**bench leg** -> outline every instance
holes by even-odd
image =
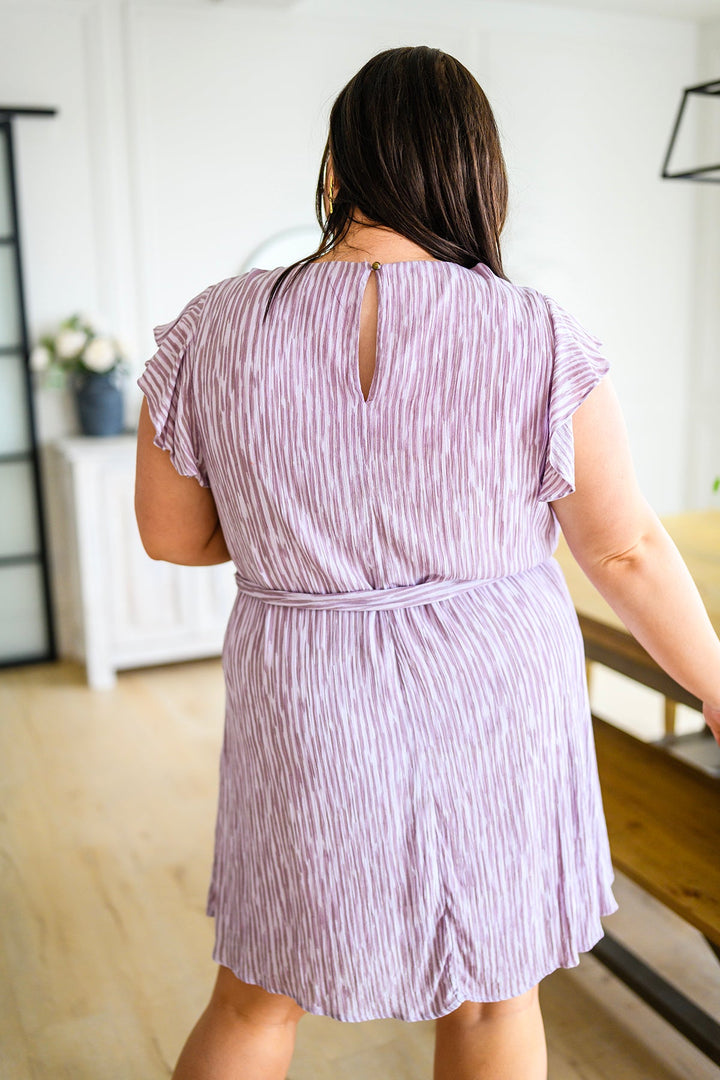
[[[664,698],[664,733],[666,738],[675,734],[676,722],[676,702],[666,697]]]
[[[720,1065],[720,1024],[711,1016],[611,935],[606,934],[590,951],[606,967],[716,1064]],[[720,947],[710,942],[709,943],[720,960]]]
[[[720,961],[720,945],[710,940],[705,934],[703,936],[711,949],[714,953],[718,960]]]

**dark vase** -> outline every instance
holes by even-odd
[[[118,376],[115,372],[101,373],[76,373],[74,381],[75,395],[80,426],[83,434],[94,436],[110,436],[122,433],[124,425],[123,392]]]

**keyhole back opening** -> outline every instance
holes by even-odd
[[[374,390],[377,361],[378,316],[378,276],[375,270],[381,264],[374,264],[367,278],[360,309],[359,324],[358,351],[356,362],[360,388],[364,402],[369,402]]]

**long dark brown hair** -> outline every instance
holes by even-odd
[[[394,230],[422,247],[435,258],[470,267],[482,262],[504,280],[499,240],[507,215],[508,183],[498,130],[487,96],[469,70],[449,54],[425,45],[384,50],[371,58],[337,95],[330,113],[328,138],[324,149],[316,191],[315,212],[323,234],[317,251],[287,267],[274,283],[265,310],[265,319],[281,284],[294,269],[296,274],[343,241],[354,219],[353,210],[359,210],[371,223]],[[332,212],[326,218],[323,197],[329,156],[334,192]]]

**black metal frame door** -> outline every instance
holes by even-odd
[[[13,139],[13,116],[52,116],[56,110],[8,108],[0,107],[0,667],[56,659],[40,468],[33,401],[23,283],[16,172]]]

